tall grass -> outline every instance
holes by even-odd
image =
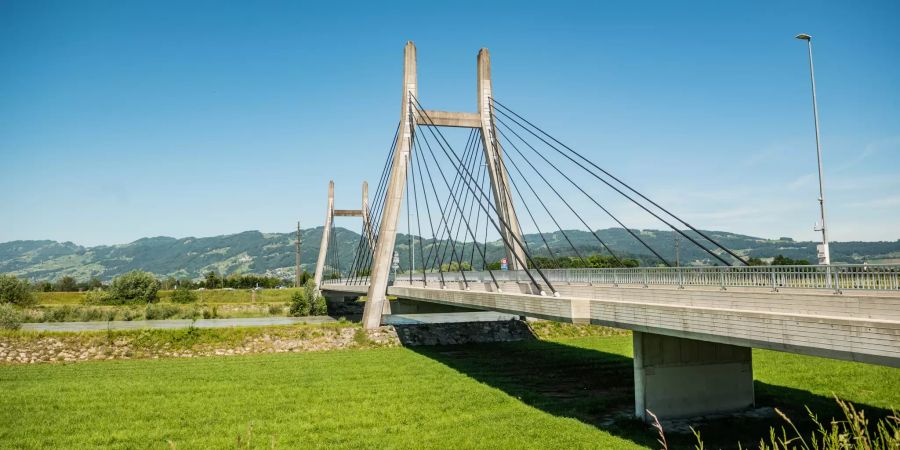
[[[776,412],[788,426],[782,426],[780,433],[774,427],[770,427],[768,439],[760,439],[758,450],[846,450],[853,449],[876,450],[900,450],[900,417],[894,409],[889,416],[878,420],[871,426],[863,410],[858,410],[854,405],[835,396],[835,400],[843,413],[843,420],[833,419],[825,423],[807,407],[807,412],[815,427],[809,436],[804,436],[790,418],[776,407]],[[648,409],[647,413],[653,418],[652,427],[659,435],[658,442],[664,450],[668,448],[663,427],[657,417]],[[704,443],[699,432],[691,428],[697,440],[695,450],[704,450]]]

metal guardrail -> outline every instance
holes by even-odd
[[[667,267],[556,269],[544,269],[543,272],[551,283],[654,286],[661,285],[677,286],[760,287],[766,287],[775,290],[783,288],[851,290],[900,290],[900,265],[865,264],[859,265],[750,266],[734,267],[719,266],[705,267]],[[463,275],[459,272],[412,274],[411,281],[439,284],[443,282],[463,282]],[[498,282],[528,282],[529,278],[524,271],[504,271],[490,271]],[[492,282],[491,274],[486,271],[465,271],[465,280],[469,282]],[[324,280],[323,284],[368,284],[368,278]],[[397,281],[408,282],[410,278],[409,273],[396,275]],[[537,270],[531,269],[533,277],[538,278]]]

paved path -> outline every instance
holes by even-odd
[[[126,321],[60,322],[28,323],[23,324],[21,329],[28,331],[45,331],[66,332],[141,329],[169,329],[188,328],[193,322],[189,319],[173,319],[171,320],[148,320]],[[493,312],[462,312],[458,313],[410,314],[384,316],[384,324],[399,325],[433,323],[467,322],[509,320],[517,316]],[[312,317],[272,317],[217,319],[200,319],[193,323],[195,327],[202,328],[245,327],[281,325],[288,325],[300,323],[316,324],[336,322],[334,318],[327,316],[314,316]]]
[[[37,331],[58,331],[62,332],[91,331],[112,329],[117,330],[140,329],[167,329],[188,328],[193,321],[186,319],[174,319],[172,320],[146,320],[130,321],[60,322],[28,323],[22,324],[22,330]],[[316,316],[312,317],[271,317],[249,318],[213,319],[199,319],[193,325],[198,328],[249,327],[257,326],[286,325],[301,323],[312,323],[310,324],[337,322],[334,318],[327,316]]]

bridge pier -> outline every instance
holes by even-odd
[[[634,355],[635,415],[644,420],[652,420],[646,411],[651,411],[660,418],[688,417],[741,410],[754,405],[754,393],[751,348],[635,331],[633,335]]]

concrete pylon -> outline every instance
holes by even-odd
[[[397,136],[396,149],[394,153],[378,237],[375,247],[367,299],[362,320],[364,328],[371,329],[380,326],[382,314],[390,314],[390,305],[386,298],[386,294],[395,245],[398,220],[406,179],[407,162],[410,154],[412,134],[415,124],[412,120],[411,96],[417,96],[416,48],[412,41],[408,41],[404,49],[404,63],[399,132]]]
[[[490,177],[495,205],[501,222],[498,224],[507,244],[507,262],[510,270],[521,270],[527,268],[522,266],[526,261],[525,250],[520,243],[524,242],[519,222],[514,208],[509,179],[503,160],[503,154],[499,139],[495,133],[496,126],[491,108],[492,88],[490,55],[488,49],[482,48],[479,52],[477,58],[477,69],[478,109],[480,117],[482,143]]]
[[[489,51],[485,48],[479,51],[477,59],[477,86],[478,112],[425,111],[422,115],[412,105],[411,95],[417,97],[416,49],[411,41],[406,44],[404,52],[404,74],[400,125],[382,217],[374,253],[373,264],[363,322],[365,328],[370,329],[380,325],[381,315],[390,313],[390,307],[386,299],[386,292],[394,251],[397,225],[406,181],[406,172],[416,124],[471,128],[479,129],[491,179],[493,196],[500,220],[500,229],[507,244],[507,259],[510,270],[524,269],[523,264],[526,260],[520,225],[513,204],[508,175],[502,162],[502,148],[495,132],[495,123],[491,108],[492,88]]]
[[[370,212],[368,206],[368,184],[365,180],[362,185],[362,201],[361,210],[363,223],[362,228],[365,237],[369,246],[373,245],[374,237],[370,221]]]
[[[334,183],[332,179],[329,183],[326,217],[323,231],[314,277],[314,281],[316,285],[316,289],[321,290],[321,285],[323,277],[324,267],[330,236],[330,231],[334,213]]]

